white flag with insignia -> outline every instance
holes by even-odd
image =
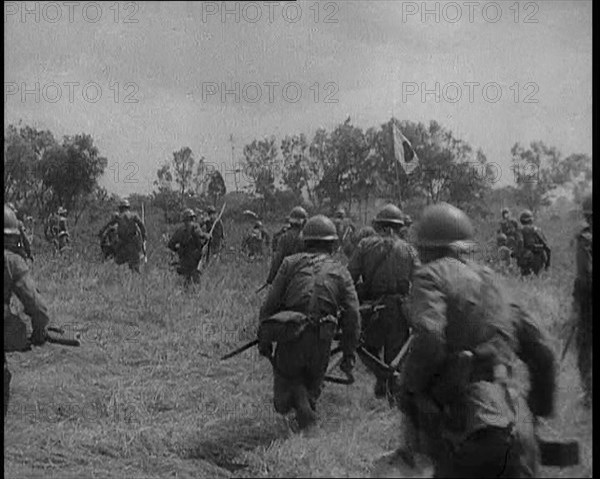
[[[393,145],[394,159],[398,162],[405,172],[406,174],[410,174],[419,165],[419,159],[411,144],[401,131],[395,122],[392,121],[392,129]]]

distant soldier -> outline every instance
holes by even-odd
[[[183,213],[183,225],[175,231],[168,244],[168,248],[177,253],[179,257],[179,265],[177,273],[184,276],[186,285],[192,283],[199,283],[200,279],[200,272],[197,268],[199,262],[202,256],[202,249],[209,239],[208,233],[203,232],[199,224],[195,221],[196,215],[192,209],[186,209]]]
[[[472,250],[474,231],[470,221],[462,211],[447,204],[436,204],[425,209],[417,229],[417,243],[423,265],[415,274],[411,298],[411,324],[414,336],[399,379],[398,404],[409,419],[409,426],[417,430],[408,444],[414,451],[428,455],[434,463],[434,477],[535,477],[539,466],[538,449],[534,433],[534,416],[548,417],[553,413],[556,390],[556,365],[552,349],[545,335],[524,309],[512,301],[492,271],[466,259],[463,254]],[[518,382],[523,376],[517,374],[517,358],[524,362],[529,371],[530,388],[522,387]]]
[[[264,251],[263,247],[269,248],[270,238],[268,233],[264,228],[262,223],[260,220],[255,222],[253,227],[244,240],[242,244],[242,250],[247,252],[250,259],[258,256],[262,256]]]
[[[15,215],[17,219],[19,232],[20,236],[20,240],[21,250],[26,254],[25,258],[33,261],[31,246],[31,241],[24,223],[19,216],[21,216],[13,203],[8,203],[7,206],[12,210]]]
[[[513,253],[509,247],[507,246],[508,240],[507,236],[503,233],[498,233],[496,240],[497,242],[497,262],[502,271],[507,271],[511,268],[512,262],[512,257]]]
[[[333,222],[334,222],[339,240],[339,249],[348,257],[351,255],[354,249],[354,236],[356,229],[350,218],[347,217],[344,208],[339,207],[337,210]]]
[[[405,213],[403,220],[404,224],[400,231],[399,235],[402,240],[408,241],[408,235],[410,228],[412,224],[412,219],[410,215],[406,214]]]
[[[283,261],[260,312],[260,324],[258,332],[260,354],[271,359],[273,365],[274,383],[274,407],[278,413],[285,414],[294,408],[299,426],[302,430],[316,422],[316,404],[321,392],[329,361],[331,344],[339,323],[342,331],[341,343],[343,357],[340,369],[350,375],[355,363],[355,355],[360,329],[358,298],[348,271],[332,257],[337,239],[336,229],[331,220],[321,214],[308,220],[302,234],[306,248],[305,252],[287,256]],[[272,358],[272,342],[278,343]]]
[[[209,252],[207,258],[207,263],[211,255],[218,255],[224,246],[225,242],[224,227],[221,219],[219,219],[214,228],[211,239],[209,243]],[[217,215],[216,208],[210,204],[207,208],[208,217],[205,221],[204,226],[204,230],[209,234],[215,222]]]
[[[271,263],[270,270],[266,282],[269,286],[273,281],[281,264],[286,257],[299,252],[303,251],[303,243],[299,236],[302,229],[307,220],[307,211],[298,205],[291,210],[288,220],[290,227],[278,240],[277,249]]]
[[[510,210],[507,208],[503,208],[501,212],[502,219],[501,219],[497,233],[506,235],[507,239],[506,246],[514,253],[516,250],[518,243],[519,229],[519,224],[515,219],[511,217]]]
[[[137,213],[131,211],[129,201],[125,199],[120,202],[119,206],[119,210],[103,228],[99,233],[99,237],[102,238],[107,230],[113,226],[117,225],[117,234],[118,240],[116,246],[115,263],[119,265],[127,263],[130,269],[136,272],[140,273],[140,263],[143,256],[144,243],[146,240],[146,228]]]
[[[543,267],[546,271],[550,267],[551,251],[548,245],[545,235],[539,227],[533,225],[533,213],[529,210],[524,210],[520,216],[520,221],[522,225],[520,238],[518,265],[520,267],[522,276],[526,276],[532,273],[538,275]]]
[[[592,324],[593,320],[592,309],[592,281],[593,277],[592,268],[593,264],[592,255],[592,215],[593,211],[592,196],[591,194],[583,200],[582,211],[587,224],[576,237],[576,257],[577,275],[574,283],[573,296],[573,310],[577,323],[576,327],[577,363],[584,392],[584,404],[587,408],[592,406]]]
[[[34,345],[39,346],[44,344],[46,340],[46,328],[49,323],[48,309],[44,303],[30,274],[28,266],[24,258],[26,254],[22,249],[18,222],[14,211],[5,204],[4,209],[4,420],[6,417],[10,395],[11,374],[8,368],[6,357],[6,353],[27,350],[29,341]],[[24,312],[31,318],[32,328],[32,335],[28,342],[26,326],[19,317],[12,312],[10,304],[13,294],[19,299],[24,308]]]
[[[409,293],[413,273],[419,262],[415,250],[399,237],[399,233],[404,224],[402,211],[391,203],[379,211],[373,223],[377,235],[362,239],[347,266],[355,284],[362,278],[362,283],[357,286],[358,295],[361,302],[375,306],[381,304],[385,307],[370,324],[365,320],[363,326],[365,348],[376,357],[380,357],[383,348],[383,361],[390,364],[400,351],[409,336],[409,326],[403,305]],[[374,389],[376,397],[385,397],[388,392],[389,385],[381,378],[377,378]]]
[[[110,226],[105,230],[101,237],[101,242],[100,246],[105,260],[115,257],[118,243],[118,227],[116,223]],[[114,217],[118,216],[118,212],[114,212]]]

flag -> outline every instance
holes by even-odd
[[[395,122],[392,121],[392,130],[393,146],[394,158],[403,169],[406,174],[410,174],[419,164],[419,159],[411,144],[401,131]]]

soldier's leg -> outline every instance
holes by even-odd
[[[584,401],[586,406],[591,405],[592,391],[592,305],[591,301],[580,301],[580,311],[578,319],[578,324],[576,340],[577,354],[577,364],[580,376],[582,386],[585,396]]]
[[[324,325],[320,327],[319,336],[312,343],[312,348],[309,360],[309,366],[307,370],[306,383],[311,409],[316,412],[316,404],[322,392],[324,380],[329,364],[332,340],[335,333],[335,325]]]
[[[295,399],[297,384],[301,383],[301,376],[302,368],[301,361],[302,359],[296,343],[287,343],[283,345],[278,344],[275,351],[273,374],[274,374],[274,406],[276,411],[281,414],[287,414],[291,409],[296,407]]]
[[[4,354],[4,421],[6,418],[10,395],[10,390],[11,374],[8,367],[6,359],[6,354]]]
[[[274,392],[273,401],[275,411],[281,414],[287,414],[293,407],[292,383],[282,376],[277,371],[273,371],[274,376],[273,391]]]

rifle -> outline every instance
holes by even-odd
[[[67,346],[78,347],[82,344],[81,343],[79,333],[76,334],[74,339],[70,339],[62,337],[60,337],[66,332],[61,328],[51,326],[47,328],[46,337],[46,342],[56,344]],[[30,340],[27,349],[31,349],[31,342]],[[56,336],[50,333],[57,333],[61,336]]]
[[[260,340],[256,339],[255,339],[251,341],[229,353],[226,354],[219,359],[223,360],[226,360],[237,355],[258,344]]]
[[[220,220],[224,211],[226,206],[226,202],[225,202],[219,214],[213,223],[211,229],[208,234],[210,238],[207,242],[203,247],[201,253],[201,258],[197,266],[197,271],[202,271],[204,261],[207,255],[210,242],[212,241],[212,234],[216,225]]]
[[[328,366],[324,379],[325,382],[332,382],[332,383],[348,385],[353,384],[355,381],[354,376],[350,373],[344,372],[347,378],[342,378],[329,375],[341,362],[343,360],[343,356],[340,356],[337,360],[333,362]],[[342,352],[342,347],[338,345],[330,351],[330,358]]]
[[[562,363],[564,359],[577,330],[577,323],[574,319],[571,328],[571,330],[563,348],[560,360],[561,364]]]
[[[256,290],[255,293],[256,294],[260,292],[264,289],[269,285],[268,283],[264,283],[261,287]]]

